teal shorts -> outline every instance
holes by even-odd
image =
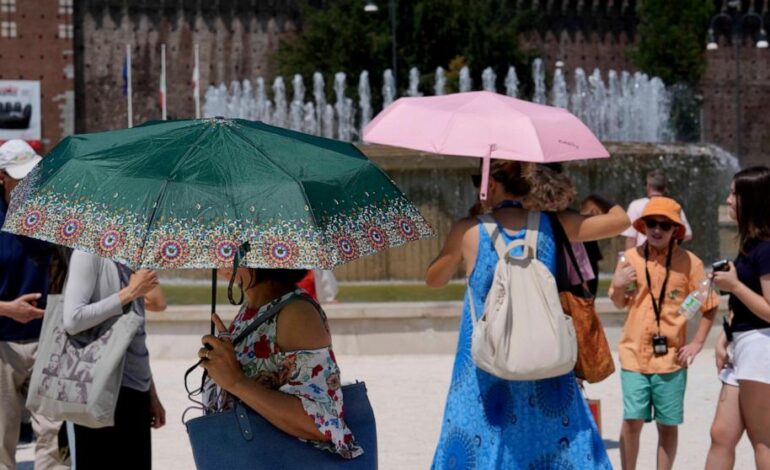
[[[673,426],[683,424],[683,409],[687,375],[686,368],[675,372],[662,374],[646,374],[624,370],[621,371],[621,379],[624,408],[624,420],[642,420],[649,422],[653,420],[653,410],[655,421],[660,424]]]

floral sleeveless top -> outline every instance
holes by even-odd
[[[318,448],[338,454],[344,458],[355,458],[364,452],[345,423],[343,415],[343,400],[340,381],[340,372],[331,346],[313,350],[281,351],[276,343],[276,328],[278,314],[262,324],[235,347],[236,357],[240,363],[246,376],[266,387],[298,397],[304,409],[321,433],[327,437],[328,441],[308,441]],[[243,306],[229,327],[233,339],[274,305],[294,295],[300,295],[304,293],[300,288],[264,305],[257,310]],[[226,409],[233,407],[233,397],[226,394],[218,394],[218,387],[207,387],[207,401],[210,408]],[[328,332],[328,323],[323,310],[319,311]]]

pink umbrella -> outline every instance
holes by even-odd
[[[365,127],[363,138],[365,142],[396,146],[440,154],[483,158],[480,198],[486,200],[490,158],[544,163],[609,157],[609,153],[588,128],[576,117],[565,109],[537,104],[486,91],[477,91],[438,96],[400,98],[384,110]]]

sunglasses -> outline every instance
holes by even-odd
[[[670,222],[666,221],[659,221],[652,219],[645,219],[644,222],[647,229],[652,229],[659,228],[663,231],[668,231],[672,229],[674,225]]]
[[[472,183],[475,188],[480,188],[481,185],[482,175],[478,174],[472,174],[471,177]]]

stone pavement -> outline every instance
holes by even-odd
[[[384,470],[421,470],[429,468],[440,428],[444,401],[451,372],[453,356],[445,354],[440,355],[338,356],[344,380],[365,379],[378,422],[380,468]],[[705,349],[695,361],[689,372],[685,409],[685,424],[680,427],[679,449],[675,465],[679,469],[702,469],[709,444],[709,429],[713,416],[720,386],[715,373],[712,349]],[[153,432],[153,460],[155,469],[187,470],[195,468],[181,416],[188,403],[182,382],[183,372],[193,361],[192,356],[189,360],[154,360],[152,365],[159,393],[167,411],[168,423],[164,428]],[[603,435],[613,465],[620,469],[617,442],[622,416],[622,404],[618,373],[601,383],[587,387],[588,397],[601,399]],[[656,439],[655,426],[651,424],[644,427],[638,466],[639,470],[654,469]],[[737,450],[736,470],[754,468],[752,451],[745,434]],[[32,448],[25,448],[18,452],[19,461],[32,460]],[[27,462],[22,468],[32,468]]]

